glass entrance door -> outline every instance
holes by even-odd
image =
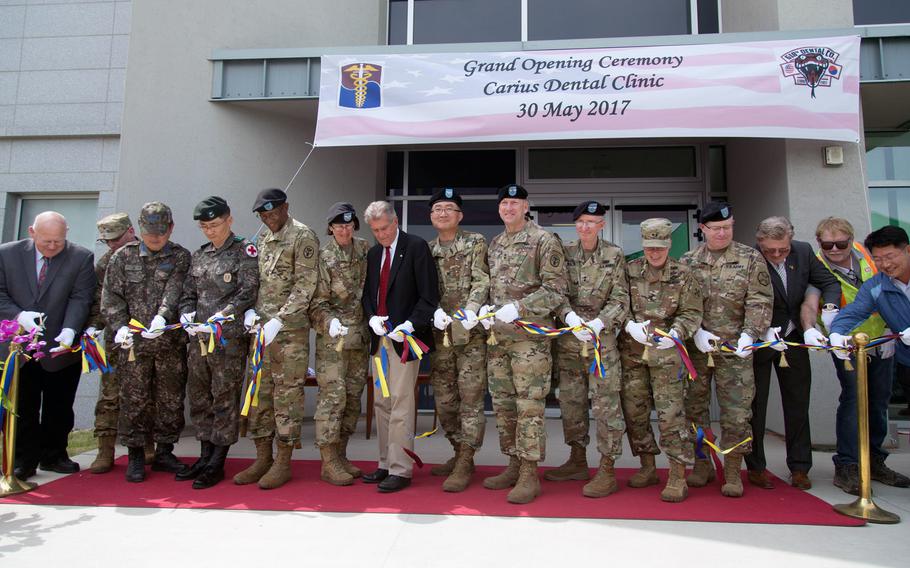
[[[613,211],[613,221],[615,241],[623,250],[628,261],[643,255],[641,242],[640,223],[646,219],[660,217],[669,219],[673,225],[672,240],[670,256],[674,258],[679,258],[697,244],[694,235],[696,227],[695,214],[697,207],[693,205],[654,206],[650,205],[626,205],[618,204]]]

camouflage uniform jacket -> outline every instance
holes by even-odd
[[[309,306],[316,289],[318,278],[318,260],[319,242],[314,232],[302,223],[290,217],[285,225],[276,233],[268,232],[259,240],[259,265],[260,287],[255,309],[264,323],[274,317],[279,318],[283,324],[283,330],[305,329],[310,327]]]
[[[194,321],[203,322],[219,311],[225,316],[234,315],[234,321],[223,323],[223,336],[235,338],[244,335],[243,320],[244,312],[254,305],[259,287],[259,273],[255,250],[247,239],[231,234],[218,250],[210,241],[192,253],[190,270],[183,287],[183,291],[180,303],[180,313],[196,312]]]
[[[770,324],[773,305],[772,290],[765,260],[760,253],[753,248],[734,241],[715,260],[705,244],[685,254],[680,262],[691,267],[704,299],[704,306],[702,327],[725,340],[735,342],[743,331],[756,340],[760,339]]]
[[[348,329],[348,333],[344,338],[344,346],[349,349],[362,348],[368,339],[366,325],[361,301],[367,269],[367,253],[370,247],[367,241],[357,237],[353,239],[351,256],[330,236],[320,251],[318,267],[319,271],[319,278],[315,293],[310,304],[310,319],[317,332],[327,337],[331,320],[336,317]]]
[[[532,221],[527,221],[522,229],[514,233],[503,232],[495,237],[490,244],[488,255],[491,281],[490,292],[490,302],[497,308],[509,303],[517,303],[519,318],[550,326],[554,324],[553,316],[558,306],[564,302],[567,289],[564,252],[559,237],[546,231]],[[542,337],[529,335],[510,324],[505,324],[497,320],[493,329],[499,338],[518,340]]]
[[[85,327],[94,327],[99,331],[105,329],[105,321],[101,314],[101,300],[104,280],[109,263],[114,251],[108,249],[100,258],[95,266],[95,272],[98,285],[96,285],[94,299]]]
[[[487,300],[490,286],[489,268],[487,264],[487,247],[484,237],[480,234],[459,229],[453,241],[446,246],[440,244],[438,236],[429,243],[439,274],[440,306],[449,316],[458,309],[468,309],[476,313]],[[458,345],[467,344],[470,335],[458,321],[451,326],[453,344]],[[476,333],[481,333],[478,326]]]

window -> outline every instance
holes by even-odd
[[[692,146],[675,147],[576,148],[530,149],[528,154],[529,168],[529,179],[536,180],[601,179],[634,178],[694,178],[696,174],[696,149]]]
[[[899,23],[910,23],[910,2],[903,1],[883,0],[853,0],[854,25],[861,25],[892,24]]]
[[[902,187],[870,187],[869,198],[871,214],[871,228],[875,230],[887,225],[895,225],[901,227],[910,233],[910,184]]]
[[[910,132],[866,132],[866,147],[867,175],[870,183],[869,196],[872,230],[888,225],[898,225],[910,232]]]
[[[413,19],[413,44],[421,44],[521,41],[521,0],[415,0]],[[407,44],[407,0],[391,0],[389,6],[389,44]]]
[[[28,238],[28,229],[37,214],[49,210],[58,212],[66,218],[70,229],[66,239],[94,251],[97,236],[95,223],[97,218],[98,197],[94,194],[81,196],[24,196],[20,199],[16,239]]]
[[[528,40],[550,40],[687,34],[691,33],[689,0],[639,0],[632,2],[621,0],[561,0],[557,2],[550,0],[528,0]]]

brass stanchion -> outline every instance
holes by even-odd
[[[36,488],[39,484],[18,479],[14,473],[15,447],[18,398],[19,364],[19,358],[21,354],[21,345],[11,342],[9,346],[10,351],[20,351],[20,354],[8,360],[15,365],[9,392],[9,404],[4,421],[4,429],[2,463],[2,478],[0,478],[0,498],[30,491]]]
[[[847,516],[866,520],[873,523],[892,524],[900,522],[900,517],[877,506],[872,499],[871,488],[871,471],[869,437],[868,404],[868,366],[866,346],[869,342],[869,336],[864,333],[854,335],[853,340],[857,348],[857,407],[859,450],[860,495],[853,503],[833,505],[834,510]]]

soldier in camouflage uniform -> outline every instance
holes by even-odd
[[[686,498],[688,491],[685,479],[686,464],[692,464],[692,445],[685,413],[685,370],[672,340],[665,337],[656,342],[652,338],[655,329],[660,329],[680,340],[687,340],[699,329],[702,313],[702,299],[698,286],[688,267],[669,257],[673,225],[668,219],[652,218],[641,222],[643,257],[630,261],[626,266],[631,304],[631,317],[620,340],[623,372],[622,403],[627,432],[633,454],[640,457],[641,468],[629,481],[629,487],[645,487],[658,483],[654,456],[659,453],[650,422],[651,409],[657,409],[660,434],[660,447],[667,454],[670,464],[670,476],[661,496],[663,501],[680,502]]]
[[[196,430],[196,437],[201,443],[201,457],[186,471],[176,475],[178,481],[193,479],[193,489],[209,488],[224,479],[224,463],[230,446],[238,441],[239,407],[249,341],[240,316],[254,304],[259,284],[259,276],[256,247],[245,239],[234,235],[231,229],[233,221],[227,202],[221,197],[211,196],[199,203],[194,210],[193,218],[209,241],[192,254],[190,270],[184,285],[180,306],[181,320],[188,335],[199,339],[198,349],[190,340],[188,390],[191,418]],[[230,316],[236,319],[221,324],[222,337],[226,342],[225,346],[214,341],[214,349],[210,354],[207,349],[213,327],[193,324]]]
[[[492,240],[488,254],[491,280],[490,301],[495,308],[495,323],[484,318],[484,327],[491,327],[498,343],[488,346],[488,379],[496,416],[502,453],[509,456],[509,465],[503,473],[484,479],[484,487],[491,489],[505,489],[514,485],[507,498],[511,503],[529,503],[541,493],[536,464],[545,458],[546,432],[544,422],[545,401],[551,377],[551,342],[544,336],[529,335],[512,324],[518,318],[553,327],[555,309],[563,303],[567,287],[564,252],[557,236],[545,231],[527,217],[529,210],[526,189],[512,183],[498,190],[499,213],[506,230]],[[492,306],[482,306],[479,316],[492,312]]]
[[[436,351],[431,356],[431,380],[438,417],[449,441],[455,450],[455,457],[431,469],[431,474],[448,476],[442,487],[447,492],[460,492],[468,487],[474,468],[473,456],[482,444],[486,422],[483,407],[487,385],[486,362],[486,337],[480,329],[473,329],[478,322],[477,312],[487,299],[490,283],[489,270],[486,259],[487,247],[483,235],[460,229],[462,198],[453,188],[446,188],[436,192],[430,199],[430,218],[439,235],[429,243],[439,275],[440,305],[434,315]],[[465,310],[465,320],[454,322],[450,315],[460,309]],[[446,334],[450,334],[449,345],[445,339]]]
[[[622,435],[625,428],[620,404],[621,368],[615,333],[627,319],[629,311],[628,288],[626,280],[624,255],[619,247],[600,238],[605,222],[606,207],[595,201],[587,201],[578,205],[572,213],[579,239],[564,247],[568,277],[568,295],[557,310],[569,327],[587,325],[591,330],[581,330],[559,337],[557,354],[559,397],[565,439],[572,449],[569,460],[546,477],[552,480],[589,479],[585,449],[589,440],[588,397],[589,392],[595,421],[598,451],[601,455],[598,471],[593,479],[583,487],[583,495],[594,498],[608,496],[617,490],[613,461],[622,454]],[[606,372],[602,378],[590,377],[590,366],[594,357],[592,352],[587,358],[582,355],[584,343],[592,341],[591,331],[598,335],[600,342],[600,356]]]
[[[262,378],[259,387],[259,404],[251,412],[249,418],[250,432],[257,449],[257,458],[251,466],[234,477],[235,484],[257,483],[261,489],[273,489],[283,485],[291,479],[290,461],[293,448],[300,441],[304,407],[304,388],[309,360],[310,303],[317,286],[319,241],[314,232],[305,225],[289,217],[287,195],[281,189],[265,189],[258,194],[253,209],[269,230],[259,240],[259,261],[260,287],[255,309],[246,310],[244,325],[252,330],[259,319],[265,322],[262,327],[267,348],[263,354]],[[272,440],[277,435],[277,456],[272,459]]]
[[[695,334],[688,350],[699,377],[687,386],[685,403],[688,422],[705,428],[709,427],[709,405],[713,378],[721,411],[722,447],[727,448],[751,438],[751,407],[755,389],[750,346],[770,325],[773,303],[770,279],[764,259],[755,249],[732,240],[734,219],[729,204],[721,202],[710,202],[699,213],[699,226],[706,238],[706,243],[687,253],[681,260],[692,269],[704,298],[702,326]],[[740,445],[726,455],[724,462],[724,483],[721,490],[724,496],[741,497],[743,490],[740,471],[743,457],[752,450],[749,442]],[[696,459],[693,471],[687,479],[688,487],[702,487],[715,478],[710,459]],[[735,354],[720,355],[717,346],[718,341],[736,342]],[[708,366],[712,359],[715,366]]]
[[[103,286],[101,314],[111,329],[117,329],[113,342],[128,352],[119,354],[120,405],[119,430],[120,442],[129,448],[129,462],[126,474],[127,481],[138,482],[145,480],[145,459],[143,446],[149,433],[153,433],[157,445],[152,470],[177,473],[186,467],[173,455],[173,446],[178,440],[184,425],[184,402],[186,378],[186,342],[183,333],[163,331],[167,322],[177,322],[180,295],[190,265],[190,253],[183,247],[169,240],[174,227],[170,208],[159,201],[144,204],[139,219],[141,240],[128,243],[112,255]],[[148,327],[135,342],[128,325],[132,318]]]
[[[361,301],[367,268],[366,258],[369,245],[366,240],[353,236],[360,225],[353,206],[349,203],[339,201],[329,209],[327,216],[329,240],[321,247],[319,259],[319,282],[310,306],[310,318],[317,332],[316,345],[316,372],[319,389],[317,406],[315,414],[316,440],[322,458],[321,479],[335,485],[350,485],[354,478],[362,476],[362,471],[346,458],[346,449],[349,438],[354,432],[361,413],[361,400],[367,376],[369,355],[369,342]]]

